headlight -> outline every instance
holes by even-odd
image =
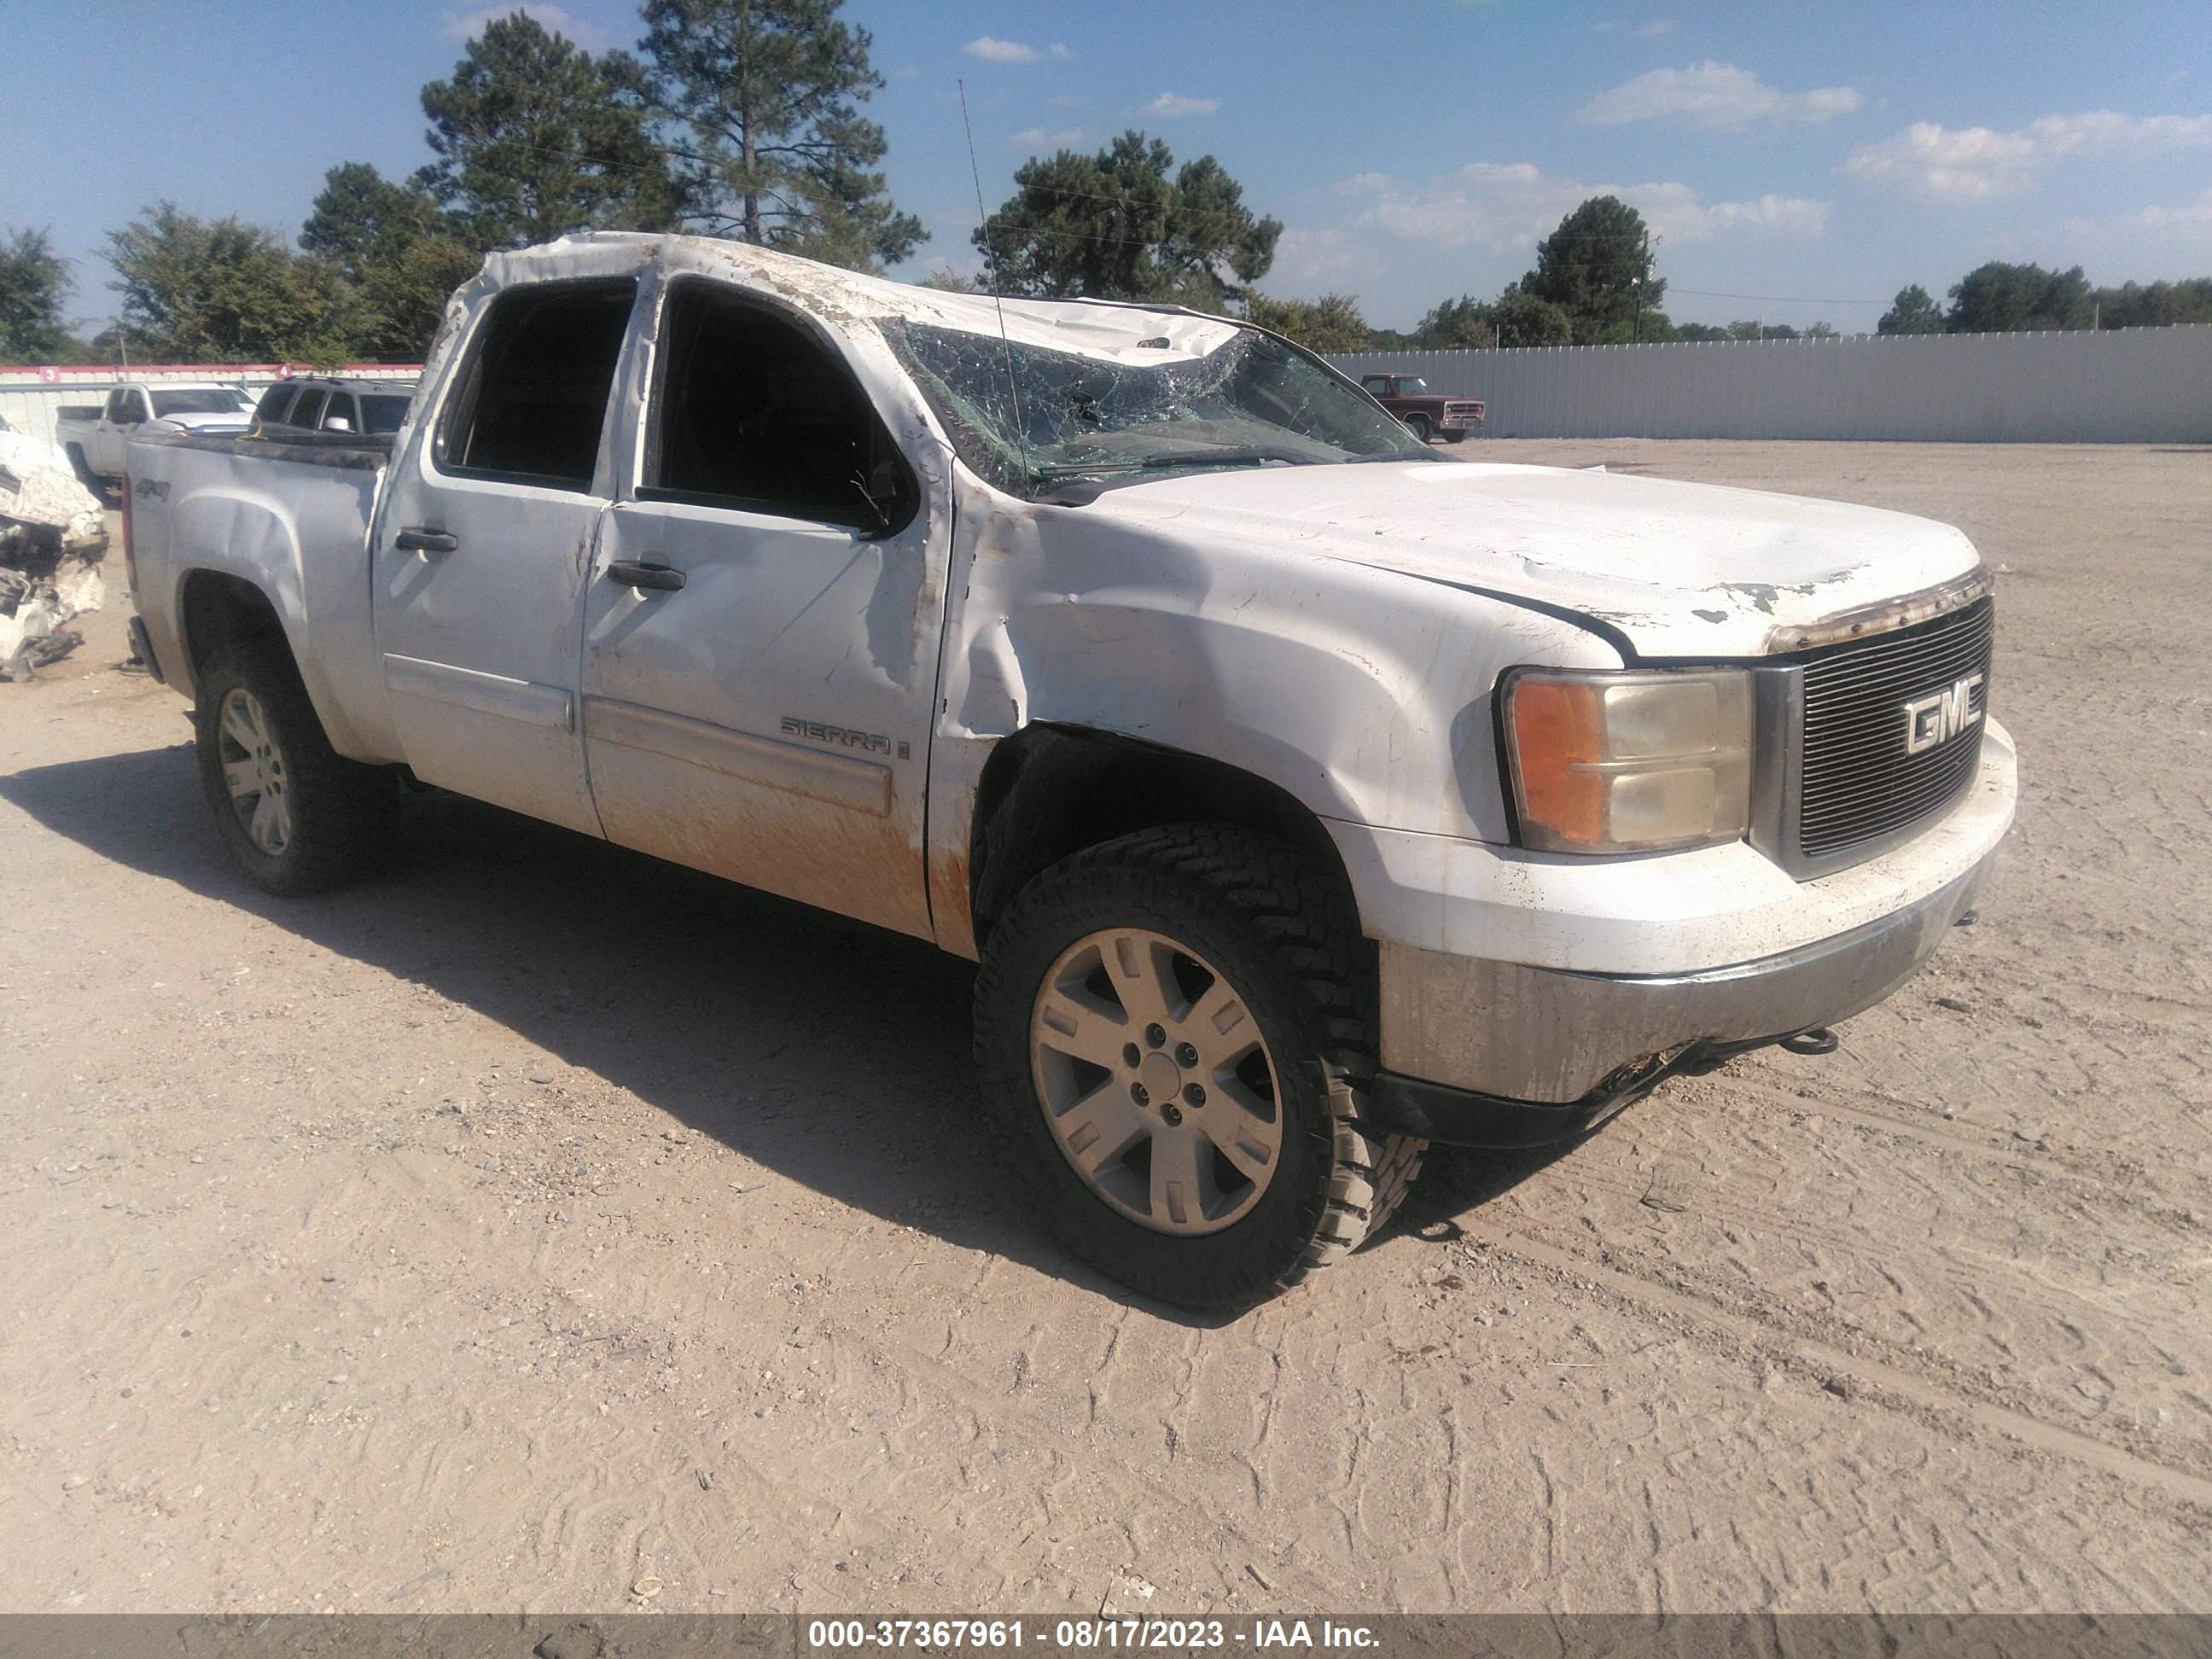
[[[1589,672],[1519,669],[1508,674],[1501,690],[1506,752],[1522,844],[1553,852],[1613,854],[1714,844],[1740,838],[1747,832],[1753,721],[1750,675],[1737,669]]]

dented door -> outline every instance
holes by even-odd
[[[923,853],[926,764],[942,602],[943,517],[886,495],[880,512],[860,487],[848,500],[768,501],[762,495],[807,495],[792,476],[811,472],[813,494],[836,498],[847,445],[882,483],[891,458],[842,429],[860,422],[860,392],[817,331],[786,335],[791,319],[774,320],[759,350],[686,334],[680,314],[661,321],[637,484],[605,516],[586,599],[582,716],[592,795],[610,839],[703,871],[908,933],[929,936]],[[809,342],[829,356],[798,371],[777,367]]]

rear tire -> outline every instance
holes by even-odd
[[[992,931],[975,989],[976,1057],[991,1097],[1036,1171],[1045,1217],[1073,1252],[1139,1293],[1197,1310],[1248,1306],[1345,1257],[1382,1228],[1418,1172],[1425,1142],[1379,1131],[1368,1115],[1364,1086],[1376,1065],[1370,983],[1351,902],[1340,881],[1287,844],[1236,828],[1192,823],[1144,831],[1082,852],[1047,870],[1016,896]]]
[[[1425,446],[1430,442],[1432,435],[1432,427],[1425,416],[1416,414],[1407,417],[1405,423],[1420,443]]]
[[[219,834],[247,878],[268,893],[289,896],[328,890],[357,877],[387,838],[397,794],[390,778],[379,769],[341,757],[332,750],[289,653],[279,645],[258,641],[225,648],[197,675],[198,702],[194,713],[199,775]]]
[[[66,454],[78,482],[98,495],[103,493],[106,488],[106,481],[90,469],[81,445],[71,443],[66,447]]]

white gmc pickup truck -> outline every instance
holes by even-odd
[[[230,434],[246,431],[253,414],[253,398],[240,387],[219,382],[127,381],[113,388],[96,410],[64,410],[56,422],[56,440],[68,456],[81,482],[95,489],[124,475],[129,443],[135,437],[187,431]]]
[[[1989,714],[1991,587],[1973,546],[1951,527],[1859,507],[1594,472],[1441,460],[1317,357],[1233,319],[1103,302],[1009,302],[897,286],[725,241],[599,234],[493,259],[452,302],[407,422],[387,447],[174,436],[134,444],[125,500],[142,653],[196,703],[201,774],[219,831],[252,880],[281,893],[333,884],[374,851],[403,775],[919,938],[976,960],[975,1048],[989,1093],[1034,1162],[1043,1209],[1074,1249],[1133,1288],[1186,1305],[1243,1304],[1346,1254],[1383,1224],[1431,1139],[1510,1146],[1575,1136],[1673,1076],[1782,1040],[1808,1048],[1910,976],[1975,901],[2015,800],[2014,747]]]

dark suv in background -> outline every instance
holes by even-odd
[[[275,384],[261,396],[248,436],[285,438],[313,434],[390,437],[403,423],[416,382],[307,377]]]

